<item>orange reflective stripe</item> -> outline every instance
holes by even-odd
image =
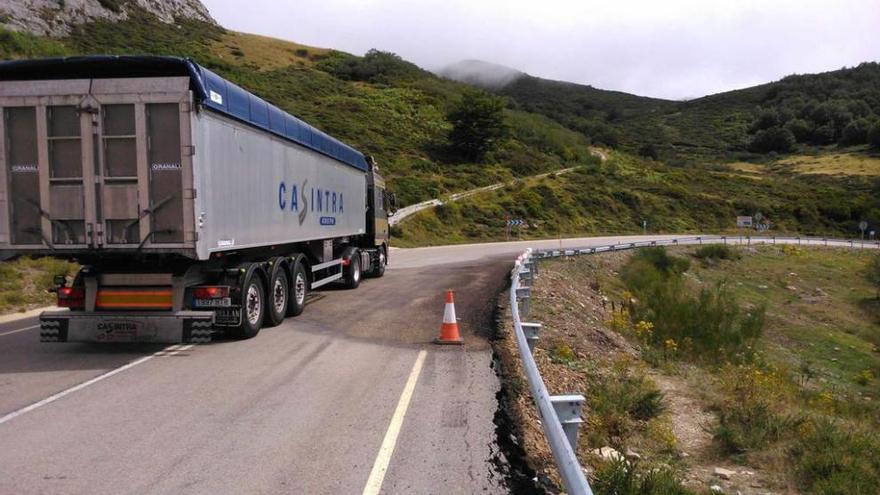
[[[96,299],[96,306],[106,308],[157,308],[162,309],[172,307],[172,291],[164,290],[99,290]]]
[[[107,308],[170,308],[172,304],[164,304],[142,303],[103,303],[95,305],[98,307]]]

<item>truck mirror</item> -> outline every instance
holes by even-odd
[[[397,211],[397,204],[396,195],[393,193],[389,193],[388,195],[390,206],[389,212],[390,211],[392,215]]]

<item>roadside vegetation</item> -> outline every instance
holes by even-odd
[[[838,177],[821,174],[804,175],[791,171],[789,165],[770,165],[766,168],[722,167],[712,170],[685,169],[619,152],[609,152],[609,158],[604,164],[595,159],[571,173],[537,180],[523,180],[502,189],[477,195],[444,207],[420,212],[401,224],[394,232],[399,245],[409,246],[503,240],[507,237],[506,222],[508,218],[522,218],[527,225],[511,230],[512,237],[527,239],[607,234],[640,234],[645,220],[648,233],[670,232],[675,233],[735,232],[734,223],[736,215],[761,213],[773,226],[769,235],[791,233],[806,235],[851,237],[858,234],[858,223],[865,218],[872,225],[880,225],[880,165],[873,176],[849,175]]]
[[[34,259],[27,257],[21,257],[14,261],[0,263],[0,314],[46,306],[54,304],[55,300],[55,295],[47,291],[53,287],[53,280],[56,275],[64,275],[68,277],[73,277],[78,269],[78,264],[47,258]]]
[[[533,290],[531,320],[545,324],[535,355],[551,393],[583,393],[587,399],[577,454],[590,467],[596,493],[708,493],[712,486],[726,493],[874,494],[880,479],[880,335],[880,299],[878,295],[880,256],[873,252],[788,246],[707,246],[670,249],[650,249],[542,262],[542,272]],[[525,426],[524,436],[530,460],[539,472],[551,465],[540,446],[539,432]],[[528,425],[529,401],[512,409]],[[502,358],[509,343],[499,340]]]

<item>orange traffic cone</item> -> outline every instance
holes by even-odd
[[[455,313],[453,291],[448,289],[447,293],[443,321],[441,327],[440,336],[434,340],[434,344],[455,345],[462,345],[463,341],[460,335]]]

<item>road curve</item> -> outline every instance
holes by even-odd
[[[451,194],[442,199],[433,199],[418,203],[406,206],[398,210],[389,220],[390,225],[397,225],[410,216],[423,210],[440,206],[448,202],[458,201],[465,198],[481,193],[493,191],[522,180],[539,179],[553,175],[566,174],[580,167],[576,166],[551,171],[531,176],[520,178],[507,182],[501,182],[456,193]],[[607,160],[607,154],[603,151],[592,147],[589,152],[594,156],[599,158],[603,162]]]

